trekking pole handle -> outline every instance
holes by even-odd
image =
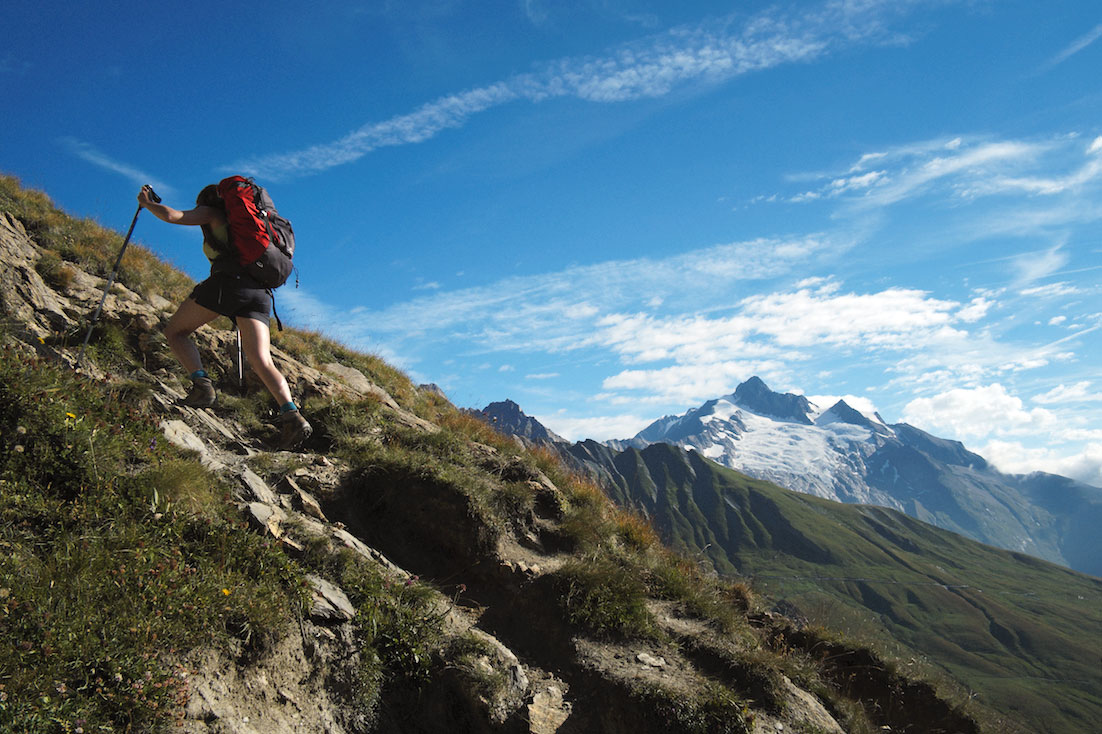
[[[156,194],[151,185],[146,184],[141,188],[148,193],[149,198],[155,203],[161,203],[161,198]]]

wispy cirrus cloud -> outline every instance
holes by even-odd
[[[843,292],[837,281],[817,279],[791,290],[755,295],[739,302],[732,313],[723,316],[693,315],[661,318],[638,314],[609,316],[602,320],[601,345],[616,352],[624,363],[656,363],[656,367],[625,369],[605,379],[603,386],[612,402],[639,400],[638,393],[655,402],[691,402],[721,394],[742,379],[757,373],[783,382],[804,362],[833,359],[860,352],[862,361],[893,364],[918,352],[936,364],[924,364],[926,370],[949,364],[962,345],[975,338],[968,326],[978,318],[976,310],[988,306],[975,301],[965,304],[931,297],[928,293],[912,289],[891,288],[869,293]]]
[[[867,44],[898,44],[907,40],[905,35],[891,29],[892,23],[922,5],[942,5],[952,0],[830,0],[815,7],[773,8],[753,16],[733,16],[693,26],[683,26],[624,45],[597,56],[567,58],[547,63],[536,71],[511,76],[503,81],[441,97],[407,114],[366,124],[338,140],[284,153],[265,155],[234,162],[229,168],[272,179],[316,173],[357,160],[378,148],[423,142],[448,129],[463,126],[473,115],[517,101],[540,102],[550,99],[569,97],[596,103],[612,103],[663,96],[674,90],[700,84],[708,85],[787,64],[815,61],[842,49]],[[528,15],[542,17],[539,4],[523,3]]]
[[[569,350],[592,345],[598,322],[612,314],[651,311],[658,308],[688,311],[728,301],[736,283],[778,278],[810,263],[833,260],[855,244],[845,236],[810,235],[790,238],[763,238],[702,248],[660,259],[641,258],[575,266],[554,272],[506,278],[482,287],[428,293],[377,311],[364,311],[341,317],[343,338],[363,347],[378,339],[396,346],[408,343],[412,347],[426,340],[446,339],[464,342],[464,351],[529,350]],[[337,318],[321,300],[300,291],[292,297],[298,323],[309,328],[322,329]]]
[[[175,193],[174,189],[166,183],[128,164],[112,159],[94,146],[72,137],[65,137],[60,139],[60,143],[72,153],[83,160],[104,169],[121,175],[129,179],[138,187],[148,184],[160,193],[171,196]]]
[[[1075,40],[1049,60],[1044,68],[1047,70],[1061,64],[1093,44],[1102,38],[1102,22],[1086,33]]]
[[[1102,180],[1102,137],[1084,145],[1076,134],[1046,140],[997,140],[959,137],[945,138],[904,145],[883,151],[863,154],[857,162],[841,173],[799,174],[790,177],[794,182],[819,181],[817,186],[792,195],[768,197],[775,201],[783,199],[795,203],[835,199],[845,202],[856,211],[888,206],[922,196],[937,195],[944,201],[974,200],[989,197],[1018,195],[1052,197],[1061,194],[1073,194]],[[756,200],[768,200],[763,195]]]
[[[1093,389],[1090,381],[1083,380],[1070,385],[1061,384],[1042,394],[1034,397],[1032,401],[1043,405],[1061,403],[1102,402],[1102,393]]]

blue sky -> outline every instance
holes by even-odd
[[[172,205],[185,206],[202,186],[237,171],[256,176],[296,227],[301,287],[279,291],[281,317],[392,361],[418,382],[436,382],[457,405],[478,407],[507,397],[569,438],[625,438],[664,414],[680,413],[759,374],[774,389],[806,393],[821,404],[846,395],[858,407],[964,442],[1008,471],[1049,470],[1102,485],[1102,300],[1099,287],[1102,203],[1102,7],[1094,0],[857,0],[682,2],[583,0],[267,3],[264,10],[209,3],[70,3],[9,0],[1,10],[0,87],[4,100],[0,169],[48,192],[64,209],[121,230],[130,223],[139,185],[151,182]],[[140,219],[134,238],[199,279],[205,272],[197,233],[150,219]]]

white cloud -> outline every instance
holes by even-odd
[[[564,310],[563,314],[566,318],[579,320],[592,318],[599,314],[600,310],[595,306],[589,303],[578,303],[567,306]]]
[[[996,167],[1016,163],[1033,158],[1042,150],[1042,146],[1014,141],[995,141],[955,147],[945,146],[939,151],[932,145],[901,149],[896,155],[906,157],[905,165],[894,173],[883,175],[883,185],[873,187],[860,201],[865,205],[884,206],[928,192],[933,185],[946,180],[960,194],[973,194],[978,183],[988,180]],[[927,157],[933,152],[942,153],[933,157]]]
[[[776,293],[750,297],[743,302],[743,312],[756,333],[768,335],[782,347],[812,347],[824,344],[839,346],[871,348],[889,348],[908,347],[945,333],[953,320],[952,312],[959,304],[931,298],[921,290],[893,288],[870,294],[836,293],[837,284],[831,283],[814,290],[802,289],[789,293]]]
[[[888,367],[888,371],[898,375],[886,383],[885,387],[896,392],[924,390],[947,384],[973,387],[1001,376],[1036,369],[1073,359],[1075,354],[1058,348],[1065,339],[1039,346],[1034,345],[999,341],[987,329],[976,332],[945,333],[925,344],[919,345],[909,353],[902,353],[900,359]]]
[[[889,289],[872,294],[838,293],[838,284],[830,281],[813,288],[751,296],[740,302],[734,315],[719,317],[697,315],[660,318],[645,314],[614,314],[601,320],[598,341],[634,363],[672,359],[681,364],[709,364],[737,358],[800,358],[794,350],[823,348],[916,349],[950,336],[964,336],[950,325],[956,320],[952,312],[960,304],[931,298],[921,290]]]
[[[695,308],[702,302],[714,302],[730,291],[734,282],[777,277],[810,260],[829,257],[850,247],[851,242],[812,236],[804,238],[764,239],[707,247],[663,259],[642,258],[571,267],[558,272],[507,278],[487,286],[426,294],[379,311],[363,311],[350,318],[341,313],[345,338],[354,342],[372,332],[396,341],[422,339],[426,333],[446,333],[483,349],[541,348],[554,350],[572,348],[594,342],[593,331],[599,319],[626,310],[649,308],[660,301],[667,309]],[[305,309],[308,329],[337,321],[315,300],[299,291],[297,301],[319,306]]]
[[[424,142],[446,129],[460,127],[473,115],[517,99],[519,91],[503,83],[446,96],[425,105],[410,113],[381,122],[368,124],[331,143],[316,145],[304,150],[239,161],[225,167],[259,177],[276,180],[289,176],[320,172],[330,168],[355,161],[378,148]]]
[[[980,296],[972,299],[968,306],[961,308],[957,314],[961,320],[968,323],[972,323],[980,320],[985,317],[987,313],[994,304],[994,302],[984,297]]]
[[[539,373],[529,374],[525,376],[526,379],[531,380],[547,380],[556,378],[560,377],[560,373],[556,372],[551,372],[549,373]]]
[[[1090,381],[1081,381],[1071,385],[1061,384],[1044,393],[1033,398],[1033,402],[1041,404],[1092,402],[1102,401],[1102,392],[1092,392]]]
[[[1054,247],[1044,251],[1027,253],[1016,257],[1012,260],[1012,264],[1017,273],[1015,284],[1019,287],[1029,284],[1046,277],[1058,271],[1068,263],[1070,255],[1059,247]],[[1041,292],[1039,288],[1023,292],[1024,295],[1031,295]]]
[[[648,370],[625,370],[606,378],[601,385],[614,393],[602,397],[614,404],[666,403],[686,405],[729,393],[739,384],[755,374],[768,376],[782,373],[786,369],[780,361],[746,361],[731,360],[722,362],[683,364]],[[624,395],[623,390],[644,395]]]
[[[109,171],[119,174],[130,180],[136,186],[135,197],[141,187],[148,184],[159,194],[163,196],[175,196],[175,189],[164,182],[130,165],[111,158],[90,144],[71,137],[65,137],[59,141],[75,155],[87,162]]]
[[[1052,345],[1024,351],[1019,345],[999,345],[989,334],[970,332],[963,327],[982,319],[993,303],[980,296],[964,307],[956,302],[932,298],[926,292],[908,289],[888,289],[871,293],[845,293],[834,280],[808,279],[799,284],[809,287],[748,297],[736,305],[733,313],[721,316],[683,315],[662,317],[641,313],[611,315],[599,321],[594,343],[612,349],[625,364],[666,363],[651,369],[625,369],[604,380],[603,389],[615,392],[610,399],[648,399],[651,395],[683,404],[726,393],[738,382],[756,373],[786,378],[800,362],[826,363],[858,353],[866,364],[882,363],[885,370],[901,374],[893,383],[913,389],[937,373],[941,380],[978,381],[991,374],[1029,369],[1049,363],[1060,355]],[[625,390],[640,397],[625,398]]]
[[[541,0],[519,0],[525,15],[533,25],[540,26],[544,24],[548,19],[549,15]]]
[[[1028,447],[1019,442],[992,440],[979,449],[979,453],[1001,471],[1014,474],[1025,474],[1040,471],[1066,476],[1096,487],[1102,487],[1102,442],[1091,443],[1076,451],[1062,451],[1050,448],[1034,448]]]
[[[818,187],[800,192],[787,199],[795,203],[836,198],[846,202],[850,213],[859,213],[926,196],[939,196],[945,205],[985,198],[1026,196],[1030,199],[1044,197],[1052,202],[1047,210],[1014,212],[1016,217],[1058,217],[1063,221],[1086,218],[1091,221],[1098,216],[1097,207],[1063,206],[1063,200],[1054,201],[1061,195],[1088,194],[1087,186],[1102,180],[1102,138],[1097,140],[1084,152],[1075,135],[1064,135],[1045,140],[938,139],[901,145],[884,151],[863,154],[844,174],[797,174],[788,178],[801,181],[809,178],[821,182]],[[1021,230],[1021,223],[1014,223],[1005,231]],[[869,171],[870,164],[878,167]]]
[[[629,414],[606,416],[582,417],[570,417],[560,414],[545,418],[540,416],[538,420],[555,433],[571,441],[590,439],[601,441],[613,439],[624,439],[633,436],[642,430],[654,420],[654,416],[646,417]]]
[[[1059,298],[1082,294],[1080,289],[1065,282],[1058,282],[1024,289],[1020,291],[1020,295],[1041,298]],[[1037,272],[1044,272],[1062,266],[1057,264],[1060,260],[1044,262],[1045,258],[1043,258],[1040,266],[1033,266],[1037,268]],[[1027,270],[1032,267],[1028,264],[1033,255],[1022,256],[1023,261],[1019,267],[1020,270]]]
[[[860,175],[837,179],[831,182],[830,186],[832,191],[840,193],[846,191],[866,189],[884,179],[886,171],[873,171]]]
[[[878,411],[873,401],[866,397],[849,394],[845,395],[808,395],[806,398],[821,410],[827,410],[841,400],[845,401],[846,404],[868,417],[873,417]]]
[[[1047,69],[1053,67],[1062,63],[1074,55],[1082,51],[1097,41],[1102,37],[1102,24],[1099,24],[1082,36],[1078,38],[1057,54],[1046,64]]]
[[[1025,435],[1041,433],[1052,429],[1058,422],[1054,414],[1043,408],[1026,409],[1021,399],[1009,394],[1001,384],[995,383],[987,386],[953,389],[930,398],[918,398],[911,401],[904,408],[904,421],[938,435],[947,435],[960,439],[981,439],[999,436]]]
[[[1102,176],[1102,160],[1088,160],[1083,166],[1063,175],[1035,176],[997,176],[973,185],[970,191],[974,194],[992,194],[1005,193],[1019,190],[1026,193],[1050,196],[1080,188]],[[1094,153],[1093,145],[1087,152]]]

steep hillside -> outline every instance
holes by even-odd
[[[616,508],[593,484],[569,472],[549,453],[525,451],[377,360],[311,334],[291,330],[275,336],[273,353],[318,430],[302,453],[273,453],[268,399],[249,372],[240,385],[226,322],[199,331],[198,345],[222,392],[217,408],[198,410],[176,404],[184,386],[159,330],[189,286],[187,279],[132,245],[80,370],[73,368],[86,321],[98,300],[121,238],[56,211],[47,198],[0,177],[0,671],[0,730],[22,732],[152,731],[217,732],[674,732],[878,731],[979,732],[982,710],[940,697],[936,689],[866,651],[758,608],[746,586],[721,582],[661,546],[645,522]],[[985,718],[987,731],[1008,730],[997,718]]]
[[[887,644],[903,656],[945,671],[968,686],[980,700],[1021,721],[1033,732],[1088,732],[1102,717],[1102,697],[1098,691],[1099,642],[1102,638],[1102,581],[1028,556],[986,546],[882,507],[837,503],[786,490],[719,466],[694,452],[663,444],[618,452],[590,440],[568,448],[569,453],[602,476],[619,504],[643,512],[677,550],[708,559],[720,573],[753,579],[755,586],[790,612]]]

